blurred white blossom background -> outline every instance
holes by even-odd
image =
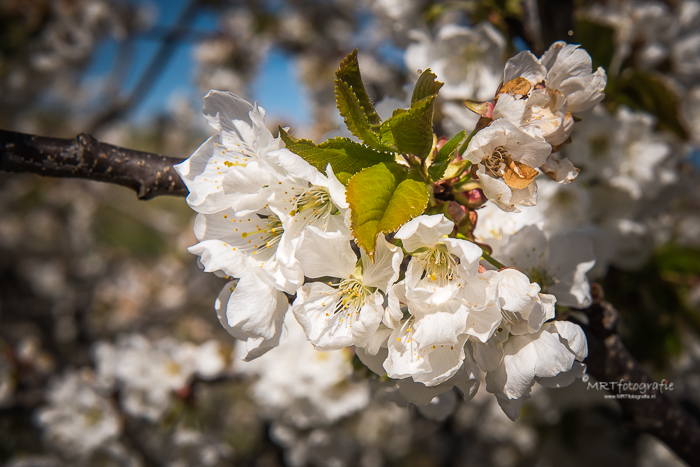
[[[252,349],[230,337],[217,318],[213,304],[229,280],[202,272],[187,248],[196,244],[193,213],[182,199],[164,197],[140,202],[124,188],[82,180],[52,179],[1,172],[0,177],[0,466],[220,466],[547,465],[684,465],[660,441],[624,428],[618,406],[578,380],[564,390],[536,385],[514,423],[484,387],[467,403],[453,386],[421,406],[412,405],[394,380],[369,372],[352,347],[325,352],[316,351],[291,313],[286,316],[287,340],[279,348],[249,362],[243,359]],[[336,108],[333,79],[338,62],[357,47],[366,88],[382,117],[407,103],[419,70],[430,68],[445,85],[436,104],[436,135],[449,137],[476,124],[478,118],[462,101],[492,99],[499,87],[507,59],[526,49],[541,57],[553,32],[539,20],[538,5],[556,9],[556,2],[533,1],[347,0],[204,0],[145,2],[121,0],[8,0],[0,3],[0,128],[66,138],[86,131],[109,143],[186,159],[213,132],[202,115],[202,97],[211,89],[230,91],[265,108],[267,128],[292,127],[296,136],[319,141],[331,134],[347,136]],[[566,39],[585,48],[608,75],[607,98],[580,115],[561,156],[581,170],[573,183],[561,184],[540,175],[536,204],[508,214],[490,202],[479,209],[475,238],[520,271],[552,279],[543,292],[556,295],[561,312],[590,305],[587,281],[599,282],[622,315],[625,344],[651,374],[676,383],[671,397],[700,414],[700,38],[700,0],[577,2]],[[465,188],[465,199],[480,194]]]

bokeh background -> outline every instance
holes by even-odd
[[[654,377],[675,383],[671,396],[700,418],[700,1],[597,1],[593,2],[517,0],[449,1],[419,0],[0,0],[0,129],[67,138],[86,131],[104,142],[185,159],[212,133],[201,114],[202,96],[210,89],[229,90],[266,108],[269,127],[290,126],[295,136],[315,139],[341,131],[333,94],[333,74],[340,60],[357,47],[364,81],[381,114],[402,105],[419,68],[432,67],[451,89],[439,103],[435,132],[449,136],[477,121],[461,104],[461,99],[493,97],[506,59],[526,48],[539,55],[557,38],[582,44],[609,75],[606,101],[579,126],[565,154],[582,168],[579,189],[542,190],[540,214],[556,224],[598,229],[600,262],[594,277],[621,314],[624,343]],[[485,390],[466,405],[454,391],[422,409],[401,402],[391,381],[373,376],[348,352],[322,354],[311,350],[292,321],[287,347],[248,364],[235,357],[236,342],[218,324],[213,304],[225,280],[202,272],[185,248],[196,243],[192,230],[194,214],[180,197],[138,201],[131,190],[95,182],[0,173],[0,466],[274,466],[593,465],[683,465],[658,440],[630,431],[615,403],[579,381],[566,390],[538,390],[515,423],[508,420]]]

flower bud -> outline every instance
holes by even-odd
[[[485,195],[481,188],[475,188],[458,193],[455,193],[455,199],[460,203],[470,209],[475,209],[483,205],[487,200]]]

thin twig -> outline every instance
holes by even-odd
[[[128,149],[100,142],[89,134],[80,134],[73,139],[52,138],[0,130],[0,170],[10,172],[27,172],[46,176],[64,178],[80,178],[117,184],[134,189],[139,199],[148,199],[162,195],[187,196],[188,191],[183,182],[172,166],[182,160],[156,154]]]

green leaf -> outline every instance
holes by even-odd
[[[326,174],[326,167],[330,163],[335,174],[341,174],[346,173],[345,178],[362,170],[381,162],[393,162],[395,157],[392,152],[380,152],[347,138],[338,138],[330,139],[318,145],[310,140],[300,139],[295,139],[280,127],[280,136],[288,149],[301,157],[321,172]]]
[[[394,231],[413,218],[423,213],[429,200],[429,195],[425,184],[407,177],[406,168],[397,164],[388,164],[382,163],[365,169],[353,176],[348,184],[346,195],[351,211],[351,231],[359,246],[363,249],[373,261],[377,235],[381,232],[390,232]]]
[[[413,92],[411,105],[410,109],[398,109],[394,111],[392,117],[383,122],[380,128],[381,141],[386,145],[394,147],[401,153],[418,155],[423,161],[429,154],[432,148],[433,140],[433,133],[432,128],[434,104],[437,93],[444,83],[436,82],[436,76],[428,69],[422,73],[417,82]]]
[[[615,32],[613,28],[587,19],[578,19],[576,22],[576,36],[581,45],[590,55],[592,59],[593,70],[602,67],[607,70],[611,63],[615,50]]]
[[[342,61],[336,74],[336,78],[347,85],[355,94],[360,105],[363,109],[369,125],[380,125],[381,119],[377,113],[367,93],[361,78],[357,56],[357,48]]]
[[[337,107],[341,116],[344,118],[345,125],[351,132],[354,135],[370,146],[381,151],[394,151],[395,149],[381,143],[379,134],[374,130],[369,121],[364,109],[352,87],[340,79],[335,79],[335,92]]]
[[[617,104],[624,104],[634,110],[642,110],[650,113],[656,117],[658,129],[672,132],[687,141],[688,132],[679,118],[680,112],[680,100],[677,94],[664,83],[661,77],[653,73],[641,71],[634,71],[611,83],[610,97]]]
[[[700,249],[673,243],[668,243],[659,249],[655,255],[655,263],[659,271],[663,274],[675,273],[677,274],[700,275]]]
[[[417,81],[412,94],[411,105],[423,99],[436,96],[439,90],[444,84],[444,83],[437,81],[437,77],[430,69],[426,69],[419,77]]]
[[[433,162],[428,169],[429,175],[433,181],[437,181],[441,179],[448,165],[454,158],[453,154],[459,147],[461,143],[466,137],[466,131],[462,130],[445,143],[438,152]]]
[[[432,148],[432,118],[434,97],[429,97],[418,102],[409,109],[395,109],[393,116],[382,123],[380,130],[382,141],[397,148],[398,152],[406,154],[413,154],[425,159]]]

